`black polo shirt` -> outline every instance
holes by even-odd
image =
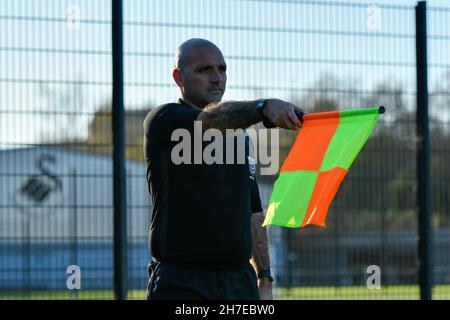
[[[169,261],[199,264],[222,265],[245,263],[250,259],[252,245],[250,220],[252,212],[261,212],[262,208],[255,176],[254,166],[249,155],[249,139],[247,135],[244,140],[245,150],[245,163],[237,163],[239,140],[238,136],[228,136],[227,141],[234,138],[234,164],[226,164],[226,153],[231,144],[223,142],[223,164],[207,164],[202,160],[200,164],[194,163],[194,122],[201,110],[190,107],[180,99],[179,103],[164,104],[152,110],[144,120],[144,153],[147,165],[147,180],[153,203],[153,209],[149,233],[149,244],[152,257],[157,261]],[[191,163],[175,164],[171,156],[172,148],[177,145],[182,141],[171,141],[172,132],[177,129],[186,129],[191,135]],[[201,142],[201,150],[205,150],[211,141]]]

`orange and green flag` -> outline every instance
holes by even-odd
[[[325,221],[328,209],[337,191],[349,168],[369,137],[378,119],[380,113],[385,112],[383,107],[329,112],[303,114],[303,125],[294,144],[281,168],[270,199],[267,214],[263,226],[274,225],[294,228],[312,225],[325,226]]]

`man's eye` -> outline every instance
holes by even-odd
[[[200,68],[196,70],[198,71],[196,72],[203,73],[213,72],[214,68],[210,67],[203,67],[205,68]],[[225,73],[226,71],[226,67],[220,67],[218,68],[220,72]]]

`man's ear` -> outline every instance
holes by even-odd
[[[180,88],[183,87],[183,84],[181,70],[176,68],[176,69],[173,70],[172,74],[173,78],[176,83]]]

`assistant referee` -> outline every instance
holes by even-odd
[[[147,299],[189,299],[244,300],[272,299],[272,277],[270,266],[267,229],[261,227],[264,217],[248,137],[244,136],[245,162],[221,163],[208,164],[203,161],[199,163],[195,161],[199,151],[192,142],[188,153],[182,155],[184,159],[193,160],[174,164],[172,150],[178,142],[173,140],[173,132],[180,128],[194,137],[196,128],[195,121],[200,121],[202,132],[211,128],[224,132],[228,129],[246,128],[263,120],[269,121],[281,128],[299,130],[301,124],[294,112],[301,109],[291,103],[276,99],[261,99],[253,101],[238,101],[220,102],[226,87],[226,64],[220,49],[209,40],[195,38],[186,41],[177,48],[172,76],[180,89],[181,97],[177,103],[164,104],[152,110],[144,120],[144,154],[147,165],[147,181],[153,204],[153,209],[149,231],[149,244],[152,260],[148,267],[149,277]],[[233,154],[237,156],[239,143],[223,143],[223,152],[228,153],[231,144]],[[201,154],[211,142],[203,142],[200,150]],[[238,140],[239,136],[225,136],[224,140]]]

